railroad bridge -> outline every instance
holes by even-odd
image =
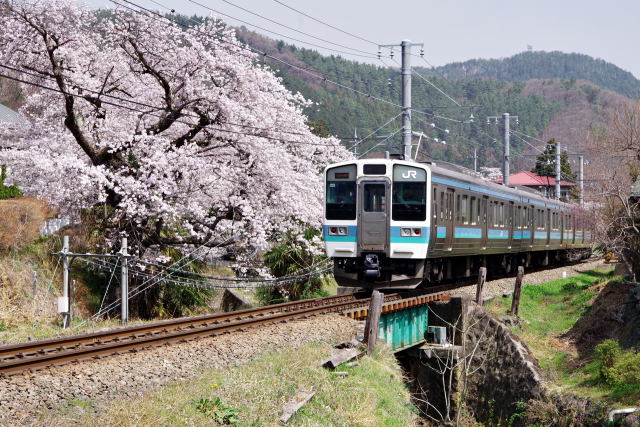
[[[395,353],[417,345],[424,343],[429,323],[429,303],[439,300],[439,301],[450,300],[449,296],[438,294],[427,294],[383,303],[378,329],[378,338],[384,341]],[[359,320],[367,319],[369,308],[357,308],[343,312],[349,317]]]

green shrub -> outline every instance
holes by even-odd
[[[239,410],[222,404],[220,397],[218,397],[214,400],[203,398],[194,403],[197,410],[206,416],[214,419],[218,424],[227,425],[236,424],[240,421],[237,415]]]
[[[264,261],[273,276],[278,277],[287,277],[301,275],[300,279],[285,283],[275,287],[266,287],[258,290],[257,295],[260,301],[265,304],[279,303],[288,300],[296,300],[327,296],[322,288],[324,283],[322,275],[315,275],[311,277],[303,277],[304,274],[316,271],[319,267],[325,258],[318,247],[312,248],[319,243],[313,239],[319,236],[320,231],[316,229],[308,229],[301,238],[289,233],[280,237],[278,244],[265,254]]]
[[[0,200],[19,197],[23,195],[17,186],[7,186],[3,183],[7,177],[6,171],[6,167],[2,166],[0,169]]]
[[[623,351],[615,340],[606,340],[596,347],[596,362],[598,369],[598,379],[610,387],[615,388],[625,385],[640,385],[640,354],[633,351]]]

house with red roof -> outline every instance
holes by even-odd
[[[551,198],[555,198],[555,177],[549,176],[541,176],[533,172],[523,171],[509,176],[509,184],[515,186],[526,187],[538,191],[544,195]],[[576,184],[572,182],[561,180],[560,183],[561,195],[561,199],[568,200],[572,188],[576,186]],[[502,183],[502,178],[498,178],[493,182]]]

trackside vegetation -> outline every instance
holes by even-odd
[[[359,366],[339,368],[349,374],[341,377],[319,366],[322,358],[329,354],[331,347],[328,343],[312,343],[293,350],[268,353],[249,363],[224,370],[218,369],[205,371],[195,379],[173,383],[136,399],[119,401],[97,414],[91,408],[70,405],[63,410],[63,417],[82,424],[103,425],[225,425],[251,426],[278,425],[283,405],[295,399],[300,392],[315,392],[314,397],[289,420],[288,425],[297,426],[335,425],[342,426],[404,426],[415,425],[417,420],[416,409],[410,402],[410,395],[404,383],[400,368],[390,350],[381,345],[373,357],[361,358]]]
[[[579,319],[588,313],[596,295],[608,282],[623,280],[613,276],[610,268],[592,270],[572,277],[523,288],[519,312],[520,318],[519,325],[512,328],[530,347],[550,381],[561,391],[605,401],[615,406],[636,404],[640,398],[640,355],[632,350],[623,350],[616,341],[606,340],[596,346],[590,355],[581,357],[574,346],[562,337]],[[511,298],[491,302],[489,309],[497,316],[503,316],[511,305]]]

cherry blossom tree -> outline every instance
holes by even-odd
[[[10,0],[0,4],[0,64],[6,65],[0,71],[24,81],[22,87],[27,99],[21,110],[31,125],[10,132],[13,144],[0,152],[0,163],[11,167],[13,178],[25,193],[43,198],[66,212],[82,212],[99,226],[111,243],[120,235],[127,234],[143,249],[168,245],[227,245],[231,235],[253,248],[265,248],[270,237],[281,230],[300,230],[319,223],[322,211],[322,169],[327,163],[346,159],[350,155],[335,138],[320,138],[310,132],[302,109],[310,103],[299,94],[291,94],[269,68],[259,63],[259,57],[237,41],[233,31],[216,19],[208,19],[200,25],[185,29],[160,16],[119,9],[100,15],[69,0]]]

